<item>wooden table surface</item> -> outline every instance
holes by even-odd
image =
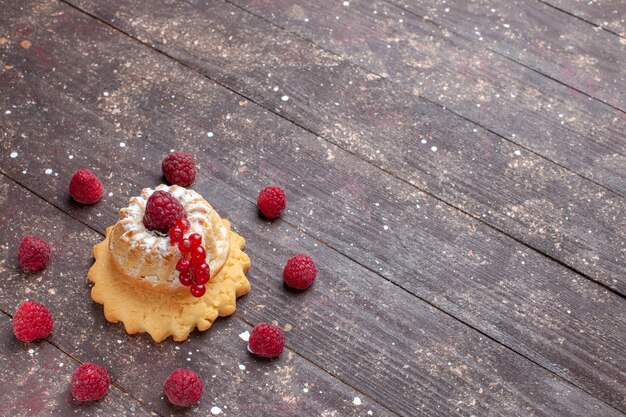
[[[626,3],[619,0],[337,0],[0,0],[0,273],[0,416],[372,416],[626,416]],[[121,326],[105,322],[101,306],[91,302],[86,273],[93,261],[91,250],[131,196],[162,182],[159,162],[173,148],[195,154],[200,172],[193,186],[247,239],[252,291],[238,301],[237,313],[183,343],[153,343],[147,335],[128,336]],[[11,315],[26,298],[47,304],[57,321],[52,336],[27,348],[12,336]],[[73,369],[86,360],[107,366],[114,382],[107,398],[92,404],[73,404],[68,385]],[[193,369],[205,379],[207,389],[199,406],[187,411],[170,408],[161,390],[164,379],[178,366]],[[261,361],[249,355],[239,335],[261,321],[276,322],[286,330],[287,349],[277,361]],[[319,278],[307,292],[289,292],[280,283],[284,261],[300,251],[313,255],[319,268]],[[15,259],[20,238],[28,233],[43,236],[55,247],[50,265],[37,274],[22,273]],[[83,166],[94,171],[104,183],[105,197],[95,206],[78,206],[66,194],[70,176]],[[255,202],[259,189],[277,183],[288,192],[288,208],[280,220],[269,222],[259,217]]]

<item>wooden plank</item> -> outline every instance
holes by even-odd
[[[127,6],[125,2],[108,2],[98,6],[86,1],[81,1],[93,12],[194,67],[232,89],[378,167],[456,207],[622,294],[626,294],[626,278],[623,273],[626,262],[626,208],[623,198],[566,170],[426,101],[405,92],[354,65],[233,6],[213,2],[159,3],[159,7],[145,3],[143,8]],[[184,34],[179,34],[181,26],[186,28]],[[184,118],[187,107],[178,116]]]
[[[102,231],[116,218],[115,210],[142,187],[161,180],[154,170],[170,147],[189,149],[199,157],[201,177],[196,188],[230,219],[254,218],[256,191],[270,180],[286,186],[290,201],[285,219],[468,323],[604,399],[622,407],[624,340],[623,300],[477,222],[390,177],[375,171],[363,162],[200,77],[148,49],[142,47],[67,8],[51,5],[28,18],[32,25],[55,35],[38,44],[57,56],[55,71],[45,71],[43,81],[38,66],[14,58],[2,97],[15,106],[2,146],[5,155],[19,149],[18,157],[7,162],[5,171],[76,217]],[[361,339],[360,349],[372,355],[370,364],[354,375],[354,368],[346,369],[355,356],[351,346],[332,342],[346,339],[343,326],[335,332],[323,319],[307,321],[313,334],[333,333],[328,339],[294,340],[296,350],[323,364],[334,364],[333,373],[360,386],[377,384],[371,395],[385,394],[385,400],[404,411],[410,398],[386,379],[384,370],[371,379],[372,370],[383,365],[380,358],[400,358],[404,351],[388,346],[387,340],[403,340],[413,346],[430,346],[433,342],[421,340],[423,318],[391,335]],[[365,304],[364,309],[348,314],[354,335],[371,330],[373,311],[369,297],[358,298],[368,283],[394,288],[363,269],[356,270],[333,291],[321,289],[319,307],[309,311],[324,312],[337,304],[347,311]],[[65,199],[65,180],[76,166],[87,163],[101,175],[112,195],[86,212]],[[427,408],[440,404],[439,392],[464,392],[456,382],[431,395],[428,390],[442,382],[423,384],[430,374],[429,365],[412,356],[399,363],[415,363],[426,368],[393,371],[408,381],[402,389],[419,389]],[[235,222],[250,244],[261,242],[259,251],[251,250],[254,260],[278,243],[289,249],[305,239],[293,231],[272,241],[267,237],[281,227],[255,224],[248,231],[244,222]],[[413,305],[400,309],[407,295],[398,290],[383,298],[385,313],[379,312],[384,330],[396,332],[396,323],[408,322],[419,310]],[[301,311],[301,305],[284,306],[282,296],[272,302],[258,301],[258,312],[242,306],[245,313],[268,317],[267,309]],[[330,253],[323,258],[330,271],[345,271],[346,259]],[[62,68],[80,57],[90,70],[87,75]],[[253,282],[255,286],[267,281],[267,293],[271,293],[277,278],[271,273]],[[268,256],[278,272],[282,263],[273,250]],[[21,138],[21,134],[48,139],[47,144]],[[326,251],[309,241],[308,251]],[[480,337],[470,339],[469,346],[480,346]],[[45,168],[51,168],[53,177],[43,177]],[[67,156],[72,155],[75,166],[67,166]],[[243,208],[239,194],[251,202]],[[63,20],[49,19],[63,11]],[[249,217],[233,214],[246,209]],[[328,314],[335,321],[345,314]],[[370,297],[383,291],[375,286]],[[449,322],[436,327],[449,330]],[[263,131],[263,141],[253,141]]]
[[[162,384],[169,374],[178,367],[187,367],[197,372],[206,383],[206,391],[195,413],[212,416],[212,407],[218,407],[227,415],[327,415],[358,416],[370,411],[377,416],[394,415],[291,351],[286,350],[281,359],[274,361],[259,361],[250,355],[239,335],[252,329],[246,322],[234,318],[218,320],[207,334],[194,333],[186,343],[165,342],[155,345],[147,335],[128,336],[120,325],[106,323],[101,306],[91,302],[86,274],[92,263],[91,247],[103,238],[101,234],[78,222],[0,175],[0,214],[4,224],[11,224],[0,232],[2,242],[8,242],[0,258],[3,274],[0,308],[12,312],[26,298],[35,298],[50,307],[55,319],[55,328],[50,341],[75,357],[103,364],[122,387],[165,416],[178,414],[163,397]],[[54,253],[51,263],[44,271],[35,275],[21,272],[15,260],[17,243],[22,235],[32,233],[42,236],[53,245]],[[293,322],[293,330],[287,334],[289,341],[300,338],[302,344],[310,343],[306,323],[297,323],[287,315],[273,315],[281,310],[271,306],[271,313],[248,315],[248,319],[256,321],[259,317],[279,319],[282,326]],[[256,296],[246,298],[244,304],[257,311],[256,304],[264,303],[267,298],[257,285]],[[6,372],[15,372],[16,359],[7,363]],[[525,369],[538,368],[529,362],[519,358]],[[115,394],[105,402],[114,404],[121,395]],[[66,376],[64,372],[57,377],[64,379],[60,388],[64,389]],[[119,410],[133,405],[127,400],[125,405],[117,405]],[[116,219],[111,212],[105,220],[112,222]],[[362,400],[360,407],[354,404],[355,396]],[[122,203],[126,198],[119,195],[115,202]],[[17,392],[7,400],[14,399],[18,405]],[[20,214],[16,218],[15,207],[20,207]],[[107,415],[132,415],[127,412]],[[22,356],[28,356],[22,345]],[[310,294],[315,299],[322,294]],[[356,361],[350,361],[352,366],[357,367]],[[331,353],[331,345],[324,347]],[[39,378],[39,374],[29,376]]]
[[[623,133],[626,128],[626,118],[622,112],[576,91],[467,40],[384,1],[350,2],[345,6],[340,2],[322,2],[311,0],[261,2],[246,0],[231,0],[236,4],[345,58],[356,64],[397,83],[395,88],[414,92],[432,102],[439,104],[501,136],[621,194],[626,196],[626,144]]]
[[[537,1],[513,0],[504,5],[496,0],[478,0],[469,2],[464,0],[440,0],[434,1],[412,0],[390,0],[408,11],[441,25],[473,42],[480,42],[485,47],[613,106],[621,110],[626,110],[626,93],[623,87],[626,83],[626,61],[624,52],[625,46],[622,38]]]
[[[82,405],[71,400],[70,388],[71,374],[80,364],[47,342],[35,342],[28,348],[13,336],[11,318],[5,314],[0,312],[0,335],[2,342],[0,346],[0,378],[3,382],[0,386],[0,414],[4,416],[19,417],[68,416],[76,414],[83,416],[120,416],[124,415],[143,416],[156,416],[157,414],[148,410],[140,403],[113,385],[105,398],[100,401]]]
[[[550,5],[596,25],[626,38],[626,4],[620,0],[596,0],[592,1],[586,0],[541,0]]]

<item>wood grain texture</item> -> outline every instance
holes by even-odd
[[[27,347],[13,336],[11,318],[4,313],[0,313],[0,375],[2,382],[0,389],[0,414],[4,416],[25,417],[69,416],[73,415],[90,416],[157,416],[148,409],[115,386],[111,387],[106,397],[100,401],[82,404],[75,402],[72,398],[70,390],[71,374],[80,364],[46,341],[32,343]],[[3,293],[8,288],[2,286]]]
[[[345,58],[356,64],[397,83],[393,88],[408,91],[441,105],[522,147],[521,151],[530,150],[609,188],[622,196],[626,195],[626,143],[623,132],[626,128],[624,113],[539,74],[443,28],[422,19],[382,0],[349,2],[347,7],[341,2],[322,2],[311,0],[274,0],[261,2],[254,0],[231,0],[236,4]]]
[[[541,0],[544,2],[591,23],[620,35],[626,38],[626,4],[620,0]]]
[[[239,316],[252,321],[279,319],[279,324],[289,330],[287,342],[343,379],[360,381],[360,387],[387,402],[392,402],[402,415],[465,415],[467,411],[483,415],[622,415],[616,411],[514,353],[418,300],[283,223],[270,225],[259,219],[253,204],[223,189],[216,189],[210,186],[198,188],[230,219],[253,219],[239,222],[238,230],[248,237],[248,251],[255,261],[252,279],[255,291],[240,301]],[[104,323],[101,307],[91,303],[84,277],[91,262],[88,250],[103,237],[1,177],[0,213],[9,213],[11,207],[23,207],[20,218],[25,224],[1,231],[3,241],[16,242],[23,233],[41,232],[41,225],[56,225],[43,236],[54,245],[55,256],[50,266],[37,277],[22,273],[9,258],[2,259],[6,274],[0,306],[11,309],[20,297],[35,296],[53,307],[58,324],[51,340],[73,354],[106,364],[120,384],[164,415],[172,414],[157,388],[171,370],[179,366],[192,367],[208,382],[206,398],[198,410],[207,410],[216,404],[235,415],[333,415],[361,415],[370,410],[376,415],[387,415],[362,397],[363,404],[357,408],[353,404],[355,394],[338,383],[328,383],[328,375],[310,371],[306,362],[289,353],[286,358],[275,363],[255,360],[248,355],[238,334],[251,329],[246,324],[232,319],[218,321],[207,334],[194,333],[184,345],[168,342],[156,345],[144,336],[127,337],[120,326]],[[316,254],[320,268],[320,278],[310,292],[285,294],[276,275],[283,263],[276,253],[294,253],[300,251]],[[119,197],[108,199],[107,207],[77,208],[83,212],[96,212],[96,218],[111,223],[115,218],[113,203],[124,204],[120,186],[114,188]],[[15,256],[15,244],[3,253]],[[139,180],[150,181],[149,174],[141,173]],[[72,259],[59,259],[59,254],[67,254]],[[60,169],[60,178],[70,174]],[[138,186],[128,182],[123,186]]]
[[[622,110],[626,111],[626,93],[623,87],[626,83],[626,46],[620,37],[596,27],[540,2],[520,0],[508,1],[505,5],[495,0],[439,0],[435,1],[413,0],[390,0],[405,9],[461,35],[473,42],[480,42],[486,47],[580,91]]]
[[[33,43],[55,57],[55,70],[41,68],[14,45],[3,51],[2,60],[9,60],[3,97],[14,110],[5,128],[4,155],[16,149],[19,155],[6,163],[3,170],[56,205],[102,232],[116,217],[115,210],[142,187],[161,181],[154,169],[170,148],[188,149],[198,156],[201,175],[197,188],[228,218],[245,219],[236,210],[247,210],[251,219],[257,190],[271,180],[287,187],[290,204],[285,219],[376,271],[614,405],[622,407],[624,333],[623,300],[447,206],[380,172],[363,162],[152,51],[57,3],[49,3],[37,10],[25,12],[21,18],[48,35]],[[423,323],[435,320],[414,318],[420,302],[342,257],[341,264],[327,251],[328,271],[344,271],[340,265],[347,261],[349,280],[338,283],[335,293],[320,287],[318,308],[309,309],[335,321],[347,315],[351,328],[345,335],[345,324],[334,330],[321,318],[307,319],[307,333],[319,335],[308,340],[292,337],[293,347],[394,409],[415,414],[414,396],[403,390],[417,389],[421,404],[436,415],[439,406],[443,415],[462,413],[458,402],[471,391],[443,361],[438,372],[431,373],[432,364],[410,349],[396,349],[386,341],[397,339],[410,346],[428,346],[435,342],[423,339]],[[70,203],[65,194],[66,180],[75,168],[87,164],[104,179],[108,193],[102,203],[86,211]],[[509,407],[549,414],[581,406],[567,396],[543,387],[522,398],[534,400],[533,405],[521,404],[513,394],[487,401],[493,413],[516,414]],[[282,263],[273,250],[281,240],[272,241],[266,227],[255,233],[240,220],[234,224],[251,246],[258,240],[260,249],[249,251],[255,260],[263,252],[277,271]],[[301,305],[284,306],[279,295],[271,302],[251,301],[254,294],[266,299],[276,289],[268,283],[267,292],[254,292],[244,299],[241,310],[252,317],[272,319],[269,309],[301,311]],[[519,379],[504,384],[514,390],[531,388],[526,375],[548,376],[541,369],[500,371],[500,364],[508,364],[518,357],[506,350],[486,368]],[[444,343],[435,345],[429,356],[453,353],[477,360],[472,366],[482,370],[485,358]],[[384,293],[377,321],[387,334],[377,336],[372,325],[373,297]],[[479,335],[450,336],[452,341],[483,351]],[[296,242],[287,240],[283,250],[307,240],[288,227]],[[353,367],[353,343],[365,361]],[[452,321],[434,321],[437,330],[459,325]],[[90,71],[75,70],[70,66],[79,60]],[[398,358],[413,354],[389,366],[384,358]],[[397,388],[394,377],[411,381]],[[278,274],[269,272],[264,279],[270,284]],[[426,384],[432,374],[442,379]],[[369,330],[373,337],[357,339]],[[580,396],[572,386],[564,390]],[[443,336],[432,330],[436,342]],[[253,287],[263,283],[254,276]]]
[[[24,299],[34,299],[48,306],[56,320],[50,341],[75,357],[105,365],[109,371],[112,379],[163,416],[180,415],[180,410],[170,407],[163,394],[162,384],[173,370],[182,367],[196,371],[207,384],[203,399],[192,414],[212,416],[212,407],[219,407],[225,415],[254,415],[265,416],[288,415],[319,416],[328,415],[355,416],[364,415],[369,411],[378,416],[394,415],[287,349],[277,361],[258,360],[251,356],[239,334],[251,330],[251,326],[237,318],[218,320],[207,333],[194,333],[185,343],[165,342],[156,345],[147,335],[128,336],[120,325],[113,325],[105,321],[101,306],[91,302],[86,274],[93,261],[90,248],[104,237],[2,176],[0,180],[0,214],[5,225],[12,215],[12,226],[3,228],[0,237],[4,243],[0,265],[4,273],[0,296],[0,309],[13,312]],[[52,263],[39,274],[22,273],[15,260],[18,243],[22,235],[36,232],[53,245]],[[105,402],[111,411],[109,415],[122,416],[133,414],[122,410],[133,405],[131,400],[122,401],[119,394],[114,393]],[[299,327],[295,327],[287,336],[288,340],[299,338],[307,345],[306,326]],[[63,396],[55,391],[49,394],[52,403],[65,404]],[[289,316],[255,315],[281,319],[280,326],[286,326]],[[17,372],[14,360],[1,369],[7,372]],[[59,368],[64,390],[69,370]],[[257,297],[246,299],[253,302],[263,302],[262,294],[257,288]],[[110,207],[107,222],[115,222],[114,208]],[[34,370],[29,378],[45,378],[44,374]],[[520,358],[520,363],[532,369],[537,367]],[[363,401],[359,407],[352,403],[357,396]],[[14,217],[15,207],[21,207],[19,218]],[[3,338],[15,346],[14,337]],[[21,355],[28,357],[26,350],[21,346]],[[116,199],[120,204],[127,198],[120,196]],[[69,368],[71,359],[64,357]],[[84,212],[95,212],[82,206]]]
[[[159,13],[153,13],[157,5],[129,6],[124,2],[95,3],[83,0],[78,4],[204,73],[221,83],[376,166],[458,208],[621,293],[626,295],[626,278],[623,273],[626,261],[626,204],[623,198],[529,152],[521,152],[518,146],[424,100],[354,65],[233,6],[216,2],[159,3]]]

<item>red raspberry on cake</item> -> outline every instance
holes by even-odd
[[[93,204],[100,200],[104,192],[102,184],[96,175],[87,169],[80,169],[73,174],[69,186],[69,192],[72,198],[76,201],[83,204]]]
[[[106,368],[87,362],[77,368],[72,376],[71,389],[72,396],[78,401],[93,401],[98,400],[105,396],[110,386],[110,379]]]
[[[35,236],[24,236],[18,250],[18,261],[22,269],[31,272],[35,272],[45,267],[48,263],[50,259],[51,247],[49,243]]]
[[[185,187],[189,186],[194,182],[196,174],[196,165],[194,157],[192,155],[179,151],[175,151],[166,156],[162,162],[162,170],[165,177],[169,183]]]
[[[257,202],[258,208],[265,217],[269,219],[274,219],[279,217],[286,206],[286,196],[284,190],[277,186],[268,186],[260,191]]]
[[[164,384],[164,390],[167,397],[172,404],[179,406],[188,407],[194,405],[201,399],[204,388],[204,383],[196,373],[190,370],[182,368],[179,368],[172,373],[166,380]]]
[[[290,287],[303,290],[309,287],[315,279],[317,275],[317,269],[313,260],[309,255],[303,254],[298,254],[288,260],[284,268],[283,275],[283,279],[285,284]]]
[[[162,233],[167,234],[171,228],[175,225],[177,220],[186,216],[183,208],[180,202],[171,194],[165,191],[156,191],[147,199],[143,220],[144,226],[149,230],[154,230]]]
[[[17,310],[13,318],[13,330],[16,337],[23,342],[28,343],[38,339],[42,339],[49,336],[53,328],[53,319],[51,314],[45,306],[35,302],[27,301],[22,304]]]
[[[261,323],[254,327],[250,335],[248,343],[248,350],[252,353],[259,356],[267,358],[274,358],[279,356],[283,350],[285,342],[285,337],[283,331],[277,326],[267,323]]]

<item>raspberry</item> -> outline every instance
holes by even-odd
[[[95,174],[93,174],[89,169],[80,169],[73,174],[69,186],[69,192],[73,199],[78,202],[84,204],[93,204],[100,200],[103,194],[103,188],[102,184]]]
[[[306,289],[312,284],[316,277],[317,271],[316,265],[311,257],[305,254],[298,254],[288,260],[284,268],[283,275],[283,280],[287,286],[297,289]]]
[[[165,157],[162,163],[162,170],[166,179],[170,184],[174,184],[185,187],[188,186],[194,182],[196,173],[196,168],[194,156],[183,152],[177,151],[171,153]]]
[[[285,337],[283,331],[277,326],[266,323],[261,323],[255,326],[250,335],[248,345],[248,350],[252,353],[259,356],[267,358],[274,358],[279,356],[283,350],[285,342]]]
[[[149,198],[147,202],[143,219],[143,223],[148,230],[155,230],[166,234],[179,218],[185,217],[185,213],[181,204],[174,196],[167,192],[163,191],[155,191]]]
[[[50,258],[51,248],[50,244],[40,238],[33,236],[24,236],[18,250],[18,262],[23,269],[30,272],[35,272],[45,267],[48,263]]]
[[[171,403],[178,406],[191,406],[195,404],[201,399],[204,388],[204,383],[196,373],[190,370],[182,368],[179,368],[172,373],[166,380],[164,384],[164,390],[166,395]]]
[[[13,318],[13,328],[15,336],[21,341],[28,343],[35,340],[47,337],[51,332],[53,328],[53,319],[48,309],[44,306],[36,302],[28,301],[22,304],[17,310]]]
[[[259,209],[264,216],[269,219],[274,219],[280,216],[286,205],[286,199],[284,190],[282,188],[275,186],[269,186],[260,191],[257,202]]]
[[[77,368],[72,376],[71,389],[72,396],[79,401],[92,401],[101,399],[107,393],[110,383],[109,375],[106,368],[87,362]]]

